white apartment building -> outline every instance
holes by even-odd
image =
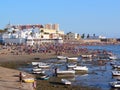
[[[21,29],[17,30],[19,29],[15,29],[11,28],[13,29],[9,28],[8,31],[9,32],[7,32],[2,35],[3,41],[5,43],[13,43],[17,44],[26,43],[28,45],[40,44],[42,42],[53,42],[60,39],[60,43],[61,41],[62,43],[61,39],[62,40],[59,36],[60,34],[64,34],[64,32],[59,30],[54,30],[56,29],[52,30],[54,29],[39,28],[38,27],[36,28],[32,28],[20,30]]]

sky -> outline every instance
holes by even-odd
[[[80,35],[84,33],[85,35],[89,34],[91,35],[95,34],[96,35],[100,35],[113,38],[120,38],[120,0],[1,0],[0,3],[0,12],[1,10],[0,19],[0,29],[4,29],[6,25],[10,22],[12,24],[16,24],[14,25],[21,24],[52,24],[56,23],[59,24],[60,28],[60,30],[62,30],[66,33],[71,32],[75,33],[79,33]]]

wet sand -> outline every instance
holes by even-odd
[[[10,62],[20,63],[20,62],[24,63],[25,62],[30,62],[35,61],[35,57],[36,58],[40,58],[40,60],[36,60],[37,61],[45,60],[48,59],[55,58],[58,56],[54,54],[56,53],[55,52],[47,53],[30,53],[32,54],[25,53],[21,54],[23,55],[17,54],[19,55],[13,55],[13,53],[12,52],[16,50],[14,50],[12,51],[7,49],[3,49],[1,50],[0,51],[0,64],[2,65],[3,62],[9,63]],[[21,71],[6,68],[0,67],[0,73],[1,71],[0,78],[0,90],[32,90],[31,86],[33,85],[25,83],[24,83],[21,85],[19,81],[19,79],[20,78],[16,77],[19,73]],[[60,80],[56,80],[56,79],[54,80],[53,78],[48,81],[39,81],[40,84],[38,85],[41,85],[37,87],[40,88],[36,90],[97,90],[93,88],[91,89],[89,86],[88,88],[84,87],[85,88],[70,86],[66,86],[59,84]],[[62,53],[63,56],[67,56],[69,57],[76,56],[80,56],[80,53],[74,54],[76,53],[71,54],[73,53]],[[57,82],[54,82],[55,81]]]
[[[2,65],[0,67],[0,73],[1,71],[0,78],[0,89],[3,90],[33,90],[32,85],[32,83],[22,83],[22,86],[19,81],[19,77],[18,76],[20,71],[18,70],[11,69],[7,68],[5,68],[6,66],[5,67],[1,67]],[[0,64],[4,63],[5,61],[5,63],[14,62],[18,63],[21,62],[29,62],[34,61],[34,58],[40,58],[39,62],[40,60],[44,60],[52,58],[56,58],[56,55],[53,53],[49,53],[45,54],[43,53],[41,54],[35,54],[25,55],[27,54],[23,55],[16,55],[6,54],[0,55]],[[45,85],[47,83],[49,83],[47,82],[45,83],[43,84]]]

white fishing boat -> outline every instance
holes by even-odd
[[[66,60],[68,58],[65,56],[57,56],[57,59],[60,60]]]
[[[33,68],[32,71],[39,71],[43,69],[40,68]]]
[[[73,70],[57,70],[57,74],[75,74],[75,71]]]
[[[108,58],[111,60],[116,60],[117,58],[118,57],[114,54],[110,52],[106,53],[108,54]]]
[[[55,69],[55,75],[59,77],[69,76],[67,77],[71,76],[74,76],[75,75],[75,71],[73,70],[61,70]]]
[[[73,64],[69,63],[68,65],[67,63],[67,68],[73,68],[77,66],[77,64]]]
[[[115,76],[120,76],[120,71],[112,71],[112,75]]]
[[[49,75],[43,74],[39,76],[38,79],[44,80],[48,80],[50,78]]]
[[[92,58],[92,55],[86,55],[88,54],[84,55],[81,55],[82,58]]]
[[[117,62],[114,61],[110,62],[110,65],[116,65],[116,63]]]
[[[50,66],[50,64],[44,63],[42,63],[42,62],[38,64],[38,67],[41,68],[49,68]]]
[[[71,62],[71,61],[75,62],[78,61],[78,57],[67,57],[67,62]]]
[[[66,58],[69,60],[78,60],[78,57],[70,57]]]
[[[120,66],[120,65],[115,64],[111,66],[114,68],[118,68],[119,70]]]
[[[61,79],[61,82],[66,85],[71,85],[71,82],[69,80],[65,79]]]
[[[108,59],[112,60],[116,60],[118,58],[114,55],[108,57],[110,58]]]
[[[35,66],[39,64],[41,62],[32,62],[32,65]]]
[[[73,68],[73,70],[78,71],[88,71],[88,68],[85,66],[77,66]]]
[[[43,70],[39,70],[41,71],[34,71],[31,73],[36,74],[44,74],[46,72]]]
[[[113,81],[115,82],[110,82],[110,85],[115,88],[120,88],[120,81]]]

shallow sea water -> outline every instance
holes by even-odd
[[[66,78],[71,81],[73,85],[78,85],[87,86],[100,88],[102,90],[112,90],[110,89],[114,90],[114,89],[112,89],[109,83],[113,81],[116,81],[116,78],[112,76],[112,73],[111,73],[113,69],[111,65],[110,66],[110,62],[107,62],[106,65],[102,66],[93,65],[90,61],[84,62],[86,61],[79,58],[77,65],[78,64],[86,65],[89,69],[87,73],[81,74],[77,73],[79,74],[75,74],[75,76],[71,78]],[[47,60],[46,62],[51,64],[51,67],[48,69],[46,69],[46,74],[47,74],[52,77],[53,75],[53,73],[54,69],[52,68],[58,67],[63,70],[67,69],[66,68],[66,61],[62,60],[52,59],[51,60]],[[118,58],[120,57],[120,45],[109,45],[105,46],[94,46],[84,47],[86,48],[94,50],[96,49],[100,49],[110,51],[112,51],[116,56],[117,54]],[[23,70],[27,72],[31,72],[32,69],[30,65],[28,67],[24,67],[24,68],[22,67],[18,69]],[[120,62],[120,60],[118,59],[118,60],[115,61]],[[119,90],[120,89],[116,89],[115,90]],[[119,76],[118,78],[120,78]]]

